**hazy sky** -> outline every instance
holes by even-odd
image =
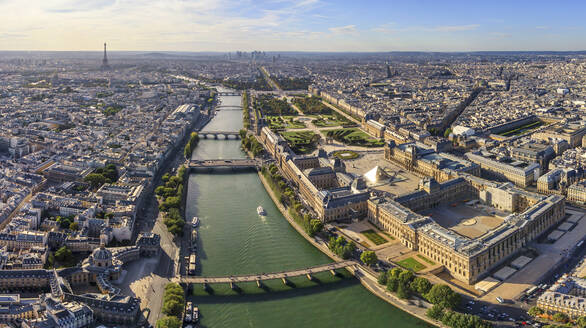
[[[108,42],[110,50],[222,51],[246,50],[307,51],[458,51],[484,50],[586,50],[586,0],[563,1],[517,0],[462,1],[448,0],[419,1],[411,0],[146,0],[0,0],[0,50],[100,50],[103,42]]]

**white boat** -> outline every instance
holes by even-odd
[[[199,218],[196,216],[194,216],[192,220],[192,225],[194,228],[198,226],[200,222]]]
[[[197,323],[199,320],[199,310],[197,306],[194,306],[193,311],[193,322]]]
[[[265,215],[266,213],[266,212],[262,206],[258,206],[257,209],[258,216],[259,215]]]
[[[187,302],[185,310],[186,314],[185,317],[185,322],[191,322],[192,320],[192,308],[193,310],[192,304],[191,302]]]

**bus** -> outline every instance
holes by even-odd
[[[195,275],[196,273],[196,256],[195,254],[191,254],[189,258],[189,264],[188,269],[189,275]]]

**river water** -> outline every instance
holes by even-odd
[[[272,272],[302,268],[332,262],[329,258],[311,245],[292,228],[276,207],[255,172],[240,172],[236,173],[192,173],[189,178],[186,211],[187,219],[197,215],[201,220],[199,231],[199,275],[210,276]],[[253,294],[246,292],[240,295],[191,296],[190,300],[200,307],[202,327],[388,327],[428,327],[425,323],[388,304],[369,292],[353,277],[329,283],[314,284],[306,288],[280,288],[276,291]],[[192,159],[245,158],[245,154],[240,150],[240,140],[209,140],[201,140],[193,153]],[[238,131],[242,126],[242,112],[236,108],[220,107],[220,110],[204,130]],[[221,105],[240,106],[240,96],[222,96]],[[256,209],[260,204],[267,212],[266,217],[257,216]],[[309,284],[301,277],[294,281],[298,284]]]

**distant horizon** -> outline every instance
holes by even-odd
[[[405,54],[410,53],[433,54],[433,53],[442,54],[493,53],[586,53],[586,50],[483,50],[461,51],[406,50],[376,51],[323,51],[301,50],[237,50],[227,51],[203,50],[199,51],[179,50],[113,50],[107,49],[107,54],[114,53],[159,53],[163,54],[172,53],[180,53],[203,54],[207,53],[218,54],[224,54],[241,52],[244,53],[250,53],[255,51],[267,53],[291,53],[314,54],[374,54],[385,54],[390,53]],[[0,53],[5,52],[76,52],[103,53],[103,50],[16,50],[0,50]]]
[[[1,0],[0,5],[0,50],[9,51],[98,51],[105,40],[112,49],[124,51],[151,51],[146,49],[161,49],[155,51],[192,52],[222,52],[279,49],[275,51],[325,52],[389,52],[394,51],[425,52],[544,51],[586,51],[586,22],[583,18],[586,1],[568,0],[557,3],[540,0],[473,2],[462,0],[430,1],[365,0],[359,3],[348,0],[95,0],[35,0],[28,2],[16,0]]]

